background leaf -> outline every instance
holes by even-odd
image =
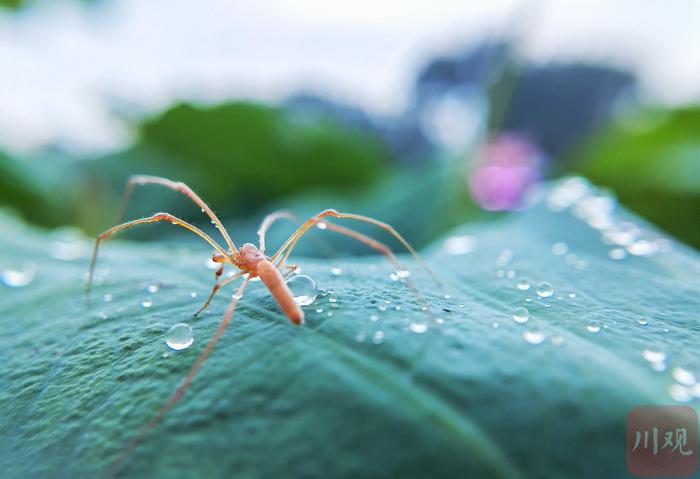
[[[300,328],[289,325],[260,283],[253,283],[231,325],[185,397],[128,460],[123,477],[283,477],[287,475],[367,477],[627,477],[624,448],[626,415],[637,404],[671,404],[672,368],[681,367],[700,373],[699,334],[700,263],[697,253],[679,244],[659,240],[654,230],[621,208],[605,214],[615,203],[577,180],[568,180],[527,211],[492,224],[467,226],[452,232],[464,255],[439,241],[424,252],[447,286],[438,288],[408,260],[413,280],[423,289],[434,313],[424,334],[413,333],[409,324],[427,319],[408,289],[389,279],[390,268],[382,258],[294,259],[327,293],[306,309],[308,322]],[[106,243],[93,307],[87,309],[81,301],[89,242],[66,231],[45,233],[6,218],[0,221],[0,265],[6,285],[10,269],[30,271],[35,262],[35,279],[25,287],[1,289],[0,383],[0,466],[8,477],[90,477],[100,475],[178,384],[220,320],[228,295],[223,293],[203,319],[190,320],[212,283],[211,272],[203,268],[209,250],[176,243]],[[632,222],[639,228],[636,240],[661,248],[656,254],[612,260],[599,228],[601,214],[618,226]],[[195,345],[177,355],[166,348],[162,339],[170,324],[188,320],[195,330]],[[665,371],[655,371],[641,353],[646,349],[666,353]],[[513,309],[522,305],[531,311],[527,324],[513,322]],[[554,296],[541,299],[535,292],[540,281],[552,283]],[[545,341],[534,345],[523,338],[526,331],[542,333]],[[552,254],[552,244],[562,242],[569,248],[565,255]],[[533,286],[525,292],[515,286],[525,276]],[[151,283],[161,284],[158,293],[146,292]],[[150,296],[154,306],[145,309],[140,303]],[[332,290],[339,302],[328,301]]]

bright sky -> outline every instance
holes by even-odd
[[[591,0],[531,1],[491,0],[487,3],[452,0],[425,2],[405,0],[355,0],[351,2],[260,0],[249,2],[230,0],[107,0],[98,8],[87,8],[76,0],[46,0],[19,14],[0,13],[0,149],[25,150],[56,143],[80,151],[115,149],[129,139],[128,133],[112,113],[116,110],[156,111],[177,98],[211,101],[245,97],[275,101],[298,89],[313,90],[380,114],[398,114],[405,108],[416,73],[432,56],[466,49],[488,34],[509,33],[515,27],[521,32],[520,53],[526,58],[537,60],[604,60],[637,71],[650,100],[674,103],[700,100],[700,2],[693,0]]]

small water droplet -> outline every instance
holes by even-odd
[[[562,242],[558,242],[552,245],[551,250],[552,254],[560,256],[565,255],[568,251],[568,246],[564,243]]]
[[[545,339],[545,335],[543,333],[535,331],[523,331],[523,337],[528,343],[533,344],[538,344],[542,343]]]
[[[384,337],[384,333],[381,331],[376,331],[373,336],[373,340],[374,344],[379,344],[383,341]]]
[[[336,295],[334,294],[330,294],[328,298],[329,303],[333,304],[338,302],[338,299]]]
[[[338,267],[332,267],[331,270],[331,274],[337,276],[341,275],[342,273],[342,269]]]
[[[625,258],[627,254],[625,250],[622,248],[612,248],[608,253],[609,257],[614,260],[621,260]]]
[[[185,323],[177,323],[169,329],[166,335],[166,345],[173,350],[178,351],[186,349],[193,344],[193,334],[191,326]]]
[[[592,333],[597,333],[600,331],[601,327],[599,325],[591,324],[590,324],[586,326],[586,328],[587,330]]]
[[[385,311],[387,308],[385,304],[380,304],[379,303],[378,308],[380,311]]]
[[[316,222],[316,227],[321,230],[326,230],[328,226],[327,227],[327,223],[323,222],[318,222],[317,224]]]
[[[448,255],[464,255],[469,253],[473,251],[475,247],[475,241],[473,237],[466,235],[461,236],[457,236],[451,237],[444,241],[443,246],[444,249]]]
[[[98,312],[98,317],[103,320],[109,319],[108,318],[108,314],[104,312],[100,312],[99,314]]]
[[[0,281],[7,287],[15,288],[24,287],[32,283],[35,277],[36,267],[34,264],[26,264],[20,270],[8,269],[3,270],[0,274]]]
[[[111,302],[113,298],[114,297],[110,294],[107,294],[103,295],[103,301],[106,302]]]
[[[577,297],[576,293],[569,293],[568,296],[571,299],[573,299]]]
[[[379,317],[376,315],[370,315],[369,320],[370,318],[370,321],[374,322],[378,321]]]
[[[497,322],[492,322],[492,327],[495,329],[499,328],[499,323]]]
[[[410,272],[406,270],[396,270],[395,275],[400,279],[408,278],[410,276]]]
[[[517,307],[513,312],[512,316],[514,321],[521,324],[527,322],[529,318],[529,311],[524,307]]]
[[[392,272],[389,276],[392,281],[398,281],[399,279],[399,278],[397,274]]]
[[[675,367],[672,371],[672,376],[674,380],[681,384],[685,386],[691,386],[696,383],[696,379],[694,374],[690,371],[681,367]]]
[[[444,297],[446,299],[450,299],[451,297],[451,295],[449,294],[445,294]]]
[[[538,285],[537,291],[537,295],[540,297],[544,298],[548,298],[552,296],[554,292],[554,290],[551,284],[547,282],[543,282]]]
[[[148,285],[147,290],[148,292],[153,294],[158,292],[160,288],[159,284],[153,283],[155,284],[152,284]]]
[[[657,252],[658,248],[657,244],[653,242],[646,240],[637,240],[627,246],[627,251],[631,254],[635,256],[648,256],[653,254]]]
[[[428,324],[427,323],[422,321],[420,322],[415,321],[410,323],[409,327],[412,332],[416,333],[421,334],[426,332],[428,328]]]
[[[333,312],[332,311],[328,311],[327,313],[327,317],[331,317],[333,316]]]
[[[558,346],[562,345],[565,341],[565,339],[564,337],[560,335],[556,335],[551,338],[550,341],[553,345]]]
[[[434,317],[434,322],[439,325],[445,324],[444,323],[444,319],[440,317],[436,317],[435,319]]]
[[[645,319],[639,319],[638,322],[638,324],[644,326],[648,325],[648,321]]]
[[[142,307],[146,308],[150,308],[153,304],[152,300],[151,298],[147,298],[141,302]]]
[[[524,278],[520,280],[517,285],[517,289],[521,290],[522,291],[526,291],[530,289],[530,285],[529,281],[525,278]]]
[[[320,314],[321,313],[323,313],[324,309],[323,307],[317,307],[315,311]]]
[[[305,306],[314,302],[318,293],[316,282],[308,276],[304,275],[293,275],[285,282],[292,292],[296,303],[301,306]]]
[[[672,399],[679,402],[689,402],[693,397],[692,390],[689,388],[680,384],[674,384],[669,387],[668,392]]]
[[[190,294],[189,294],[191,298],[195,298],[197,297],[197,293],[193,291],[194,292],[190,292]]]

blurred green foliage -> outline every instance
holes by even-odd
[[[331,192],[341,194],[368,187],[382,174],[388,162],[388,154],[380,139],[337,123],[329,118],[316,118],[312,121],[291,117],[283,109],[241,102],[209,107],[180,104],[155,117],[146,119],[135,125],[138,135],[135,143],[126,150],[103,157],[77,160],[55,153],[32,158],[12,159],[3,155],[0,171],[10,187],[0,190],[0,202],[16,207],[27,219],[48,226],[68,223],[78,225],[91,234],[114,223],[128,177],[134,174],[152,174],[184,181],[200,192],[222,217],[250,216],[264,210],[268,202],[304,191]],[[149,214],[159,210],[171,211],[177,214],[196,211],[187,199],[157,186],[136,191],[128,216]],[[39,176],[45,180],[37,184]]]
[[[695,247],[700,249],[700,135],[700,107],[689,107],[671,111],[665,110],[641,111],[622,119],[594,136],[576,155],[576,167],[596,184],[613,189],[622,203],[637,213]]]

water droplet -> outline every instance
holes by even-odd
[[[142,307],[146,308],[150,308],[153,304],[152,300],[151,298],[147,298],[141,302]]]
[[[392,281],[398,281],[399,279],[398,275],[392,272],[389,276]]]
[[[457,236],[451,237],[444,241],[443,248],[448,255],[464,255],[469,253],[473,251],[475,247],[475,241],[473,237],[466,235],[461,236]]]
[[[444,319],[440,317],[436,317],[435,319],[434,317],[434,322],[439,325],[445,324],[444,323]]]
[[[644,326],[648,325],[648,321],[645,319],[639,319],[638,322],[638,324]]]
[[[686,369],[679,367],[675,367],[672,371],[672,375],[675,381],[685,386],[691,386],[696,383],[696,379],[694,374]]]
[[[499,328],[499,323],[497,322],[492,322],[492,327],[495,329]]]
[[[103,301],[106,302],[111,302],[113,298],[114,297],[110,294],[105,294],[103,297]]]
[[[369,320],[370,318],[370,321],[374,322],[378,321],[379,317],[376,315],[370,315]]]
[[[625,250],[622,248],[612,248],[608,253],[609,257],[614,260],[621,260],[625,258],[627,254]]]
[[[538,344],[542,343],[545,339],[545,335],[543,333],[535,331],[523,331],[523,337],[528,343],[533,344]]]
[[[587,330],[592,333],[597,333],[600,331],[601,327],[599,325],[591,324],[590,324],[586,326],[586,328]]]
[[[195,298],[197,297],[197,293],[193,291],[194,292],[190,292],[190,294],[189,294],[191,298]]]
[[[530,285],[529,281],[525,278],[524,278],[520,280],[517,285],[517,289],[521,290],[522,291],[526,291],[530,289]]]
[[[577,297],[576,293],[569,293],[568,296],[569,298],[573,299]]]
[[[380,311],[385,311],[387,308],[385,304],[380,304],[379,303],[378,308]]]
[[[419,322],[415,321],[410,323],[409,327],[412,332],[420,334],[426,332],[428,328],[428,324],[425,322]]]
[[[332,267],[331,270],[331,274],[337,276],[341,275],[342,273],[342,269],[338,267]]]
[[[334,294],[330,294],[330,295],[328,298],[329,303],[333,304],[338,302],[338,299],[336,295]]]
[[[658,351],[651,350],[645,349],[642,354],[644,358],[648,361],[652,363],[662,363],[666,361],[666,354],[662,352]]]
[[[558,242],[552,245],[551,250],[552,254],[560,256],[565,255],[568,251],[568,246],[564,243],[562,242]]]
[[[3,270],[0,274],[0,281],[7,287],[15,288],[24,287],[32,283],[35,277],[36,267],[34,264],[25,264],[21,270],[9,269]]]
[[[627,251],[631,254],[637,256],[648,256],[653,254],[657,252],[658,248],[657,244],[653,242],[646,240],[637,240],[627,246]]]
[[[548,298],[552,296],[554,292],[554,290],[551,284],[547,282],[543,282],[538,285],[537,291],[537,295],[540,297],[544,298]]]
[[[505,266],[513,259],[514,255],[513,251],[509,249],[506,249],[502,250],[497,258],[497,265],[502,267]]]
[[[374,344],[379,344],[383,341],[384,337],[384,333],[381,331],[376,331],[373,336],[373,340]]]
[[[155,283],[153,284],[148,285],[147,290],[148,292],[153,294],[158,292],[160,288],[160,285]]]
[[[527,322],[529,318],[529,311],[524,307],[517,307],[513,312],[512,316],[514,321],[521,324]]]
[[[317,307],[315,311],[320,314],[321,313],[323,313],[324,309],[323,307]]]
[[[400,279],[408,278],[410,276],[410,272],[406,270],[396,270],[395,275]]]
[[[553,345],[558,346],[562,345],[565,341],[565,339],[564,337],[560,335],[556,335],[551,338],[550,341]]]
[[[446,299],[450,299],[451,297],[451,295],[449,294],[445,294],[444,297]]]
[[[285,282],[292,292],[296,303],[301,306],[305,306],[313,303],[317,296],[318,291],[316,283],[313,279],[305,275],[293,275]]]
[[[672,399],[679,402],[689,402],[693,397],[692,390],[689,388],[680,384],[674,384],[669,387],[668,392]]]
[[[178,351],[186,349],[193,344],[193,334],[191,326],[185,323],[177,323],[170,328],[166,335],[166,345],[173,350]]]
[[[317,224],[316,222],[316,227],[321,230],[326,230],[328,226],[327,227],[327,223],[323,222],[318,222]]]

